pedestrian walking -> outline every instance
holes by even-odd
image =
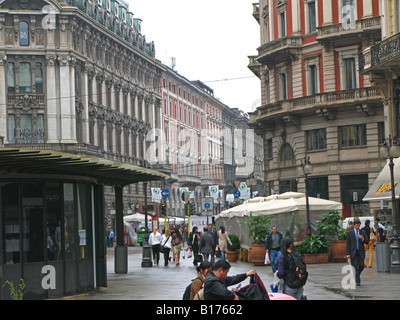
[[[364,224],[364,227],[361,229],[365,231],[365,232],[368,239],[368,244],[364,244],[364,247],[365,251],[369,251],[369,260],[368,267],[367,265],[366,256],[364,259],[364,266],[366,267],[372,268],[373,257],[373,253],[374,243],[377,238],[373,227],[370,226],[370,221],[371,220],[367,219]]]
[[[214,243],[212,235],[208,232],[208,227],[204,227],[203,229],[203,233],[200,237],[199,251],[203,256],[203,260],[206,261],[210,261],[210,256],[214,249],[214,253],[215,251]]]
[[[110,247],[110,230],[111,229],[107,228],[106,233],[106,241],[107,247]]]
[[[366,234],[364,230],[360,230],[360,226],[361,222],[356,218],[353,224],[354,228],[348,231],[346,239],[346,247],[347,259],[351,259],[351,264],[355,270],[355,275],[356,285],[360,287],[361,281],[360,276],[364,268],[365,251],[364,244],[368,244],[368,239]]]
[[[218,238],[218,246],[221,252],[221,260],[226,260],[226,254],[228,243],[230,244],[228,245],[232,245],[232,243],[224,227],[225,226],[220,226],[220,230],[217,232]]]
[[[284,280],[283,293],[287,294],[297,299],[297,300],[301,300],[303,293],[303,287],[308,277],[308,274],[306,270],[306,267],[300,255],[293,251],[293,243],[292,239],[288,238],[283,238],[282,243],[282,253],[279,259],[278,264],[278,268],[276,272],[277,277]]]
[[[163,254],[164,258],[164,266],[168,266],[170,250],[171,250],[171,243],[172,239],[171,235],[170,230],[166,230],[166,231],[161,238],[160,244],[161,244]]]
[[[111,228],[109,236],[109,247],[113,247],[114,240],[115,234],[113,230]]]
[[[386,227],[380,222],[380,218],[376,218],[377,222],[378,238],[379,242],[385,242],[386,240]]]
[[[204,282],[207,275],[210,270],[211,272],[212,266],[211,262],[207,261],[202,261],[199,266],[197,266],[196,270],[198,273],[198,277],[193,281],[190,292],[190,300],[194,299],[196,295],[201,289],[204,285]]]
[[[194,226],[190,235],[188,243],[189,245],[190,250],[192,250],[193,254],[193,265],[197,266],[198,261],[199,247],[199,239],[200,237],[198,233],[198,227],[196,226]]]
[[[153,254],[153,258],[154,264],[159,264],[160,254],[160,246],[161,236],[159,232],[157,231],[157,227],[154,227],[152,232],[149,237],[149,245],[152,249]]]
[[[212,249],[213,249],[211,253],[210,254],[210,260],[213,264],[215,261],[215,251],[218,244],[218,238],[217,231],[213,229],[213,225],[211,224],[209,224],[208,227],[208,233],[210,233],[212,237],[213,241],[213,245]]]
[[[179,266],[180,264],[180,254],[181,252],[183,239],[181,234],[178,228],[176,228],[175,227],[174,232],[171,237],[172,237],[172,243],[171,241],[172,246],[172,250],[174,258],[175,258],[176,266]]]
[[[210,270],[207,275],[205,279],[204,286],[204,300],[239,300],[238,296],[235,294],[236,288],[229,290],[228,287],[239,283],[245,280],[249,276],[251,276],[255,274],[254,270],[251,270],[246,273],[239,274],[235,276],[227,276],[231,266],[228,262],[223,260],[218,260],[214,265],[211,272]]]
[[[273,273],[275,273],[277,269],[279,259],[282,253],[281,252],[281,246],[283,235],[278,231],[278,227],[275,225],[273,225],[271,231],[268,235],[265,241],[265,248],[266,252],[269,256]]]

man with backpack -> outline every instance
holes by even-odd
[[[284,238],[282,241],[282,254],[278,262],[278,268],[277,275],[279,279],[284,279],[284,286],[283,293],[287,294],[299,300],[303,299],[302,298],[303,292],[303,287],[307,281],[308,275],[305,264],[302,259],[300,255],[292,251],[293,247],[293,243],[292,239],[288,238]]]
[[[204,300],[239,300],[239,298],[234,291],[228,289],[228,287],[239,283],[246,279],[246,278],[255,274],[255,270],[251,270],[246,273],[239,274],[235,276],[227,276],[231,266],[227,261],[222,260],[218,260],[214,265],[212,271],[208,272],[204,284]]]

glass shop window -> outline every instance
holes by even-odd
[[[32,182],[32,183],[21,183],[22,203],[22,245],[23,261],[26,263],[44,261],[44,249],[45,239],[43,231],[44,224],[43,209],[43,183]]]
[[[2,241],[3,263],[6,264],[15,264],[21,262],[20,251],[20,222],[19,199],[19,183],[4,182],[0,182],[0,206],[2,221]]]
[[[61,260],[62,242],[62,202],[61,183],[57,182],[47,182],[46,187],[46,204],[47,212],[46,235],[46,241],[47,257],[48,261],[54,261]]]
[[[69,183],[65,183],[64,188],[64,239],[65,257],[67,260],[76,259],[76,247],[78,243],[77,240],[76,228],[75,207],[75,202],[74,185]]]

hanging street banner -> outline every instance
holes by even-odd
[[[184,188],[179,188],[180,197],[180,201],[183,203],[186,201],[182,200],[182,194],[184,193],[188,193],[190,192],[188,187],[182,187]]]
[[[215,203],[219,202],[215,199],[217,199],[219,195],[219,186],[217,185],[215,186],[209,186],[209,190],[210,198],[211,196],[214,200],[214,204]]]
[[[151,188],[152,200],[154,202],[160,203],[161,199],[162,199],[161,188]]]
[[[250,199],[250,188],[248,187],[247,186],[245,182],[241,182],[238,188],[238,190],[240,193],[239,199],[246,200]]]

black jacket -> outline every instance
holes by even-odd
[[[356,254],[356,249],[357,241],[359,241],[359,250],[360,256],[363,260],[365,257],[365,253],[364,244],[368,244],[369,240],[367,236],[365,231],[361,229],[359,230],[359,234],[363,236],[363,240],[359,239],[356,239],[356,236],[354,228],[352,228],[347,232],[346,243],[346,254],[350,256],[353,260]]]
[[[213,271],[210,271],[207,275],[205,279],[204,288],[204,300],[232,300],[235,298],[235,294],[231,291],[226,288],[228,287],[237,284],[246,279],[247,277],[245,273],[236,275],[231,277],[229,276],[222,280],[216,277]]]
[[[219,240],[218,242],[218,237],[217,230],[211,229],[213,230],[209,230],[208,233],[211,234],[213,241],[213,248],[215,252],[216,245],[217,247]]]
[[[269,252],[272,248],[272,232],[270,232],[267,237],[265,241],[265,250],[269,250]],[[281,246],[283,236],[282,235],[281,233],[277,231],[277,233],[279,237],[279,242]]]

